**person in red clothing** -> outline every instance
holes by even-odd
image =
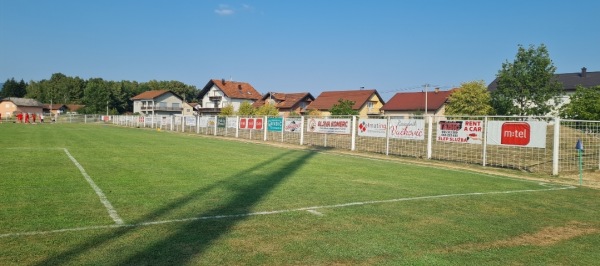
[[[36,114],[34,113],[33,112],[32,117],[33,123],[37,122],[36,121]]]
[[[23,114],[22,113],[18,113],[17,116],[17,122],[20,123],[21,123],[23,118]]]
[[[24,115],[25,122],[23,123],[29,123],[29,115],[30,114],[26,113]]]
[[[2,116],[0,112],[0,123],[2,123]]]

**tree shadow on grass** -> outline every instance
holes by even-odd
[[[191,220],[183,224],[177,231],[127,258],[122,259],[119,265],[178,265],[185,264],[195,257],[199,256],[217,240],[222,236],[228,233],[235,225],[248,218],[248,216],[234,214],[244,214],[252,212],[252,208],[256,205],[285,179],[291,176],[303,166],[317,152],[303,152],[302,156],[295,160],[282,164],[278,164],[282,159],[301,151],[291,151],[270,160],[266,163],[260,164],[232,175],[225,180],[195,191],[141,218],[130,226],[121,227],[94,238],[76,247],[41,261],[37,265],[62,264],[67,263],[77,257],[93,249],[140,229],[136,224],[140,224],[154,220],[192,201],[200,198],[211,190],[222,187],[235,188],[235,193],[229,202],[222,205],[198,214],[194,217],[207,217],[215,215],[232,215],[225,218],[216,220],[204,219]],[[256,180],[256,182],[240,184],[240,178]],[[264,174],[254,173],[264,168],[274,169]]]

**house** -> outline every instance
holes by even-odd
[[[183,109],[182,113],[184,116],[188,116],[197,115],[197,106],[199,106],[199,103],[190,103],[184,102],[183,105]]]
[[[39,114],[43,113],[43,104],[34,99],[23,98],[11,97],[0,100],[0,114],[6,118],[11,117],[15,114],[20,113],[24,113]]]
[[[258,108],[268,103],[274,105],[279,111],[280,116],[288,117],[290,113],[302,114],[306,112],[306,107],[312,103],[315,99],[311,94],[307,92],[297,93],[284,93],[268,92],[258,101],[254,102],[253,107]]]
[[[236,112],[239,110],[241,103],[246,102],[254,103],[262,98],[262,95],[252,87],[249,83],[241,82],[211,79],[200,92],[199,96],[201,107],[197,109],[200,115],[214,115],[220,113],[222,108],[231,104]]]
[[[369,90],[359,90],[337,91],[324,91],[306,108],[310,110],[319,110],[323,116],[328,116],[332,114],[329,111],[334,105],[338,103],[340,99],[354,102],[352,109],[359,112],[359,116],[364,117],[371,115],[380,115],[381,113],[380,109],[385,103],[382,98],[376,90],[373,89]]]
[[[600,86],[600,71],[588,72],[586,67],[582,67],[581,72],[571,73],[555,74],[557,81],[562,84],[565,94],[562,98],[561,106],[570,102],[570,96],[574,94],[578,86],[581,86],[585,88]],[[498,77],[488,85],[488,91],[492,92],[497,89],[497,85]]]
[[[381,108],[386,116],[400,116],[409,117],[415,115],[424,115],[443,116],[445,113],[445,104],[447,103],[449,96],[457,89],[453,89],[448,91],[440,91],[438,87],[431,92],[409,92],[397,93]]]
[[[131,98],[133,102],[133,112],[145,115],[169,115],[182,114],[183,108],[183,100],[180,96],[169,90],[150,90],[142,93]]]
[[[67,112],[68,108],[66,105],[56,103],[58,104],[43,104],[43,112],[46,113],[50,113],[54,116],[62,114],[64,114]]]
[[[69,104],[67,105],[66,106],[68,111],[67,112],[67,113],[72,114],[78,114],[79,110],[80,110],[85,107],[85,105]]]

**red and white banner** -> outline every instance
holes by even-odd
[[[402,139],[417,140],[425,140],[425,121],[422,119],[390,119],[390,124],[389,137],[392,138]]]
[[[455,121],[439,121],[437,128],[437,141],[444,142],[464,143],[477,144],[482,144],[483,121],[475,120],[459,120]]]
[[[263,118],[240,118],[239,127],[241,129],[251,129],[262,130],[263,128]]]
[[[487,136],[487,143],[491,145],[503,145],[516,146],[529,147],[546,148],[546,143],[547,123],[542,121],[522,121],[524,122],[516,121],[489,121],[488,124],[486,138]]]
[[[351,119],[324,119],[312,118],[308,120],[308,125],[307,132],[321,133],[344,134],[350,134],[351,130]]]
[[[373,137],[386,137],[387,119],[364,119],[360,118],[358,122],[358,136]]]

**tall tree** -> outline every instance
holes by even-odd
[[[493,114],[494,110],[491,105],[491,101],[490,94],[487,90],[487,88],[483,80],[478,81],[474,81],[462,83],[459,89],[455,91],[449,96],[448,103],[446,106],[445,113],[449,115],[488,115]]]
[[[2,92],[1,90],[2,95],[0,95],[0,96],[5,97],[16,97],[21,98],[25,96],[26,94],[26,84],[22,79],[20,82],[16,82],[14,78],[10,78],[12,79],[7,79],[7,80],[3,85]]]
[[[570,102],[564,105],[561,109],[560,113],[561,117],[566,118],[572,119],[591,120],[600,120],[600,86],[590,87],[592,88],[586,88],[578,86],[575,93],[570,97]]]
[[[354,101],[339,99],[337,104],[334,104],[330,110],[331,115],[358,115],[358,111],[352,109],[352,108],[355,103]]]
[[[546,46],[543,44],[536,48],[532,45],[527,49],[519,44],[517,55],[512,63],[507,61],[502,64],[502,68],[497,75],[497,89],[492,92],[492,104],[498,115],[545,115],[555,111],[560,102],[560,98],[563,94],[562,86],[556,79],[554,74],[556,69],[551,60]]]
[[[85,113],[95,114],[99,114],[106,113],[107,107],[110,107],[110,92],[106,82],[100,78],[92,78],[87,81],[84,93],[84,101],[83,101],[86,106],[84,112]]]

